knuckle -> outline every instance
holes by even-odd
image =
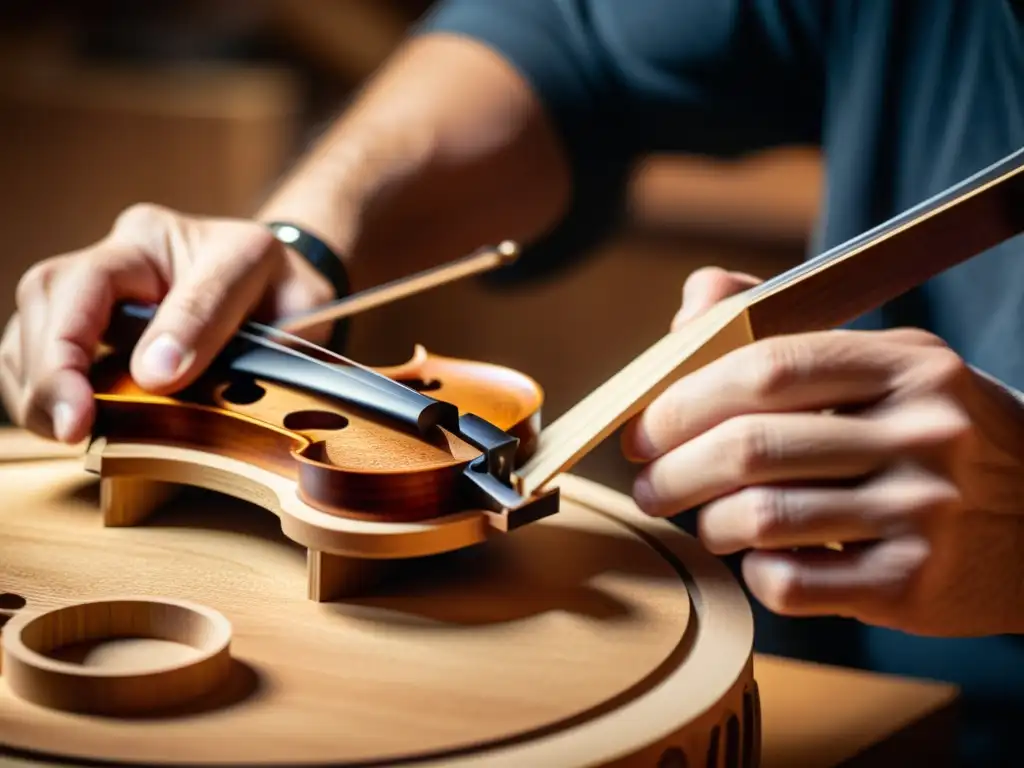
[[[928,434],[925,438],[925,443],[932,443],[949,447],[964,446],[972,441],[976,435],[976,427],[970,415],[962,403],[951,397],[945,397],[940,399],[932,417],[928,421]]]
[[[920,328],[912,327],[901,327],[888,330],[884,332],[888,338],[916,346],[946,348],[947,344],[942,338],[933,333]]]
[[[772,396],[784,390],[799,380],[809,366],[805,346],[792,339],[770,339],[764,343],[753,345],[748,348],[751,359],[749,363],[749,370],[755,394],[764,397]]]
[[[730,420],[730,433],[726,449],[730,455],[732,463],[740,478],[755,474],[778,458],[780,450],[773,432],[763,420],[755,416],[741,416]]]
[[[761,548],[770,546],[780,533],[789,527],[790,519],[790,513],[784,492],[769,488],[751,488],[743,492],[746,497],[746,506],[750,513],[752,524],[752,545]]]
[[[929,351],[928,358],[929,379],[934,382],[937,387],[943,389],[959,389],[968,379],[971,373],[970,367],[959,355],[947,346],[941,346]]]
[[[183,324],[191,328],[200,328],[209,323],[215,312],[219,301],[219,297],[214,290],[201,285],[192,287],[188,290],[181,291],[174,297],[173,302],[169,308],[175,317],[175,323]]]
[[[18,282],[15,293],[16,302],[19,307],[23,307],[37,298],[41,293],[45,293],[52,280],[57,268],[58,259],[52,258],[37,262],[27,269]]]
[[[19,371],[21,367],[21,354],[20,333],[10,324],[0,343],[0,364],[5,369],[11,371]]]
[[[128,206],[119,213],[115,220],[112,231],[118,233],[133,233],[145,231],[162,224],[167,218],[169,211],[164,207],[156,204],[145,202],[139,202]]]

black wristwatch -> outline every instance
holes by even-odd
[[[348,275],[341,258],[324,243],[320,238],[292,223],[276,221],[266,224],[277,239],[304,257],[319,273],[325,277],[334,289],[336,299],[346,298],[351,293]],[[341,352],[347,340],[348,326],[347,317],[335,323],[330,344],[331,349]]]

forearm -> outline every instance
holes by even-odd
[[[355,290],[457,257],[481,245],[509,238],[528,243],[555,225],[564,213],[570,199],[570,178],[565,154],[537,98],[512,67],[486,47],[467,39],[436,35],[415,38],[404,45],[290,174],[257,215],[260,220],[286,220],[311,229],[342,254]]]

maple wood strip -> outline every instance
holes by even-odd
[[[683,328],[664,337],[557,420],[541,433],[538,450],[517,474],[516,480],[520,493],[530,496],[553,478],[572,466],[595,446],[638,413],[681,376],[752,340],[750,329],[745,316],[746,296],[740,295],[723,301]]]

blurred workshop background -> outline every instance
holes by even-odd
[[[411,24],[433,4],[425,0],[6,0],[0,6],[0,231],[4,232],[0,310],[4,323],[11,314],[17,279],[34,261],[85,245],[103,236],[118,212],[132,202],[151,201],[199,214],[246,216],[253,212],[292,161],[401,41]],[[620,231],[576,267],[544,282],[500,290],[472,281],[450,285],[357,317],[350,355],[367,364],[404,362],[417,342],[440,354],[486,360],[512,366],[536,378],[547,391],[544,419],[548,423],[663,334],[679,304],[684,279],[695,268],[712,263],[769,277],[801,259],[816,214],[822,173],[816,151],[796,147],[726,164],[693,157],[659,156],[641,162],[631,183],[629,216]],[[625,491],[632,473],[610,439],[576,470]]]

